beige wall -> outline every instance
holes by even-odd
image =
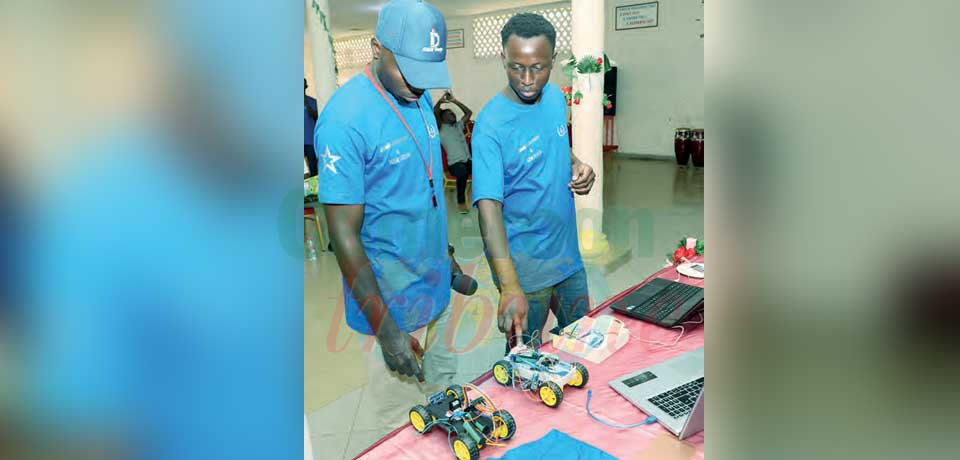
[[[307,78],[309,86],[307,90],[307,94],[315,98],[316,96],[316,90],[313,75],[312,52],[309,41],[306,35],[304,37],[304,77]]]
[[[448,30],[453,29],[464,29],[465,48],[448,49],[447,56],[447,61],[453,87],[453,92],[459,100],[472,109],[476,116],[488,101],[507,84],[504,70],[500,58],[486,58],[480,59],[474,58],[474,45],[472,37],[472,17],[453,17],[447,19]],[[570,83],[557,66],[551,76],[551,82],[560,85],[566,85]],[[443,92],[441,90],[432,92],[435,99]],[[531,9],[539,9],[545,6],[539,6]],[[568,1],[559,5],[569,5]]]
[[[635,0],[606,0],[605,48],[609,57],[618,64],[618,102],[616,122],[618,142],[623,152],[672,157],[674,128],[684,126],[703,127],[704,117],[703,48],[702,23],[695,20],[704,16],[701,0],[660,0],[659,5],[659,26],[654,28],[615,31],[615,6],[643,3]]]
[[[615,6],[639,3],[639,0],[606,0],[605,48],[608,55],[618,66],[618,104],[616,122],[617,140],[623,153],[671,157],[673,149],[673,129],[680,126],[703,126],[704,112],[703,55],[702,23],[695,20],[703,17],[703,6],[700,0],[660,0],[659,26],[655,28],[615,31]],[[455,95],[476,113],[507,83],[499,58],[473,58],[472,17],[448,17],[447,22],[448,29],[464,29],[465,48],[448,49],[447,60]],[[570,84],[557,65],[550,80],[557,85]],[[340,80],[344,81],[362,69],[341,69]],[[569,5],[568,1],[528,9]],[[310,63],[305,61],[305,74],[312,72]],[[434,98],[438,98],[442,91],[432,91]]]

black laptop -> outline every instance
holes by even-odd
[[[704,298],[704,292],[702,288],[660,278],[656,278],[634,290],[611,306],[613,310],[627,316],[666,327],[673,327],[687,320],[703,308]]]

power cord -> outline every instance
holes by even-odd
[[[590,402],[592,395],[592,390],[587,390],[586,411],[591,418],[600,423],[609,427],[622,429],[633,428],[654,423],[658,420],[653,416],[648,416],[643,422],[627,425],[622,425],[602,420],[592,413],[590,409]]]
[[[680,329],[680,333],[674,341],[670,344],[665,343],[655,340],[649,340],[636,337],[631,334],[632,338],[648,343],[669,347],[677,346],[675,345],[681,340],[685,333],[685,328],[682,326],[676,326],[671,329]]]
[[[631,338],[645,342],[663,346],[672,347],[677,345],[684,335],[686,330],[683,325],[685,324],[698,325],[703,324],[705,320],[702,310],[699,314],[699,321],[686,321],[677,326],[675,326],[671,329],[680,329],[680,333],[673,343],[669,344],[654,340],[649,340],[637,337],[630,333]]]

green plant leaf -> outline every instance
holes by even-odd
[[[585,56],[581,58],[577,65],[577,70],[582,74],[591,73],[592,68],[595,64],[595,59],[592,61],[590,56]]]

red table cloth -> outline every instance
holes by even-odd
[[[598,365],[555,350],[547,339],[541,350],[556,354],[564,361],[580,361],[587,366],[590,375],[588,385],[582,389],[564,387],[562,404],[554,410],[532,399],[533,394],[528,395],[496,383],[489,371],[473,382],[492,399],[498,407],[509,411],[516,420],[517,434],[502,447],[490,446],[480,449],[481,458],[499,457],[511,449],[544,436],[552,429],[557,429],[575,438],[593,445],[623,460],[649,458],[643,454],[658,439],[658,448],[662,448],[665,437],[672,437],[672,443],[687,443],[686,451],[693,451],[689,458],[703,459],[704,432],[680,442],[658,423],[629,429],[616,429],[601,424],[590,418],[585,409],[587,390],[592,389],[591,411],[600,418],[621,425],[642,422],[647,416],[607,384],[613,379],[703,346],[704,336],[703,326],[690,325],[676,345],[672,345],[681,332],[676,329],[668,329],[613,313],[609,305],[639,286],[654,278],[664,278],[702,287],[705,281],[679,275],[674,267],[666,267],[637,285],[607,300],[592,311],[591,316],[606,314],[621,319],[629,330],[631,337],[628,344]],[[421,436],[408,424],[387,435],[355,458],[365,460],[388,459],[456,459],[449,446],[447,434],[440,428]]]

